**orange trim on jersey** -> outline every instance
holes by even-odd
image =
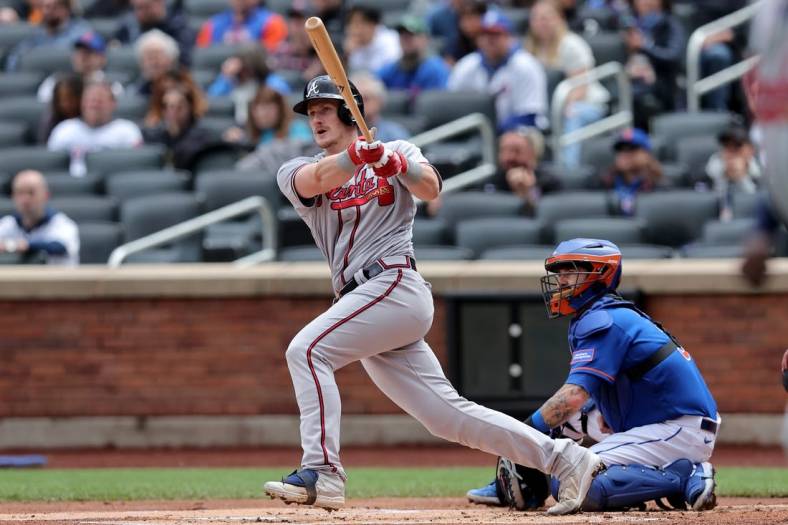
[[[210,19],[202,24],[195,43],[196,47],[202,48],[206,48],[211,45],[212,33],[212,24]]]
[[[575,371],[585,370],[586,371],[594,373],[592,374],[600,375],[614,383],[615,381],[615,377],[608,374],[600,370],[590,367],[578,367],[570,369],[570,374]]]
[[[260,40],[269,52],[274,51],[287,36],[288,32],[286,23],[283,17],[278,14],[273,14],[269,19],[261,33]]]

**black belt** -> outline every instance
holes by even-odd
[[[384,271],[388,269],[405,267],[416,270],[416,262],[411,256],[406,257],[408,266],[398,265],[388,265],[381,260],[378,260],[362,270],[362,272],[366,280],[370,280]],[[339,297],[341,297],[357,288],[362,283],[358,283],[356,279],[352,277],[339,292]]]
[[[716,435],[718,428],[718,423],[712,419],[706,418],[702,418],[700,426],[701,430],[707,431],[712,433]]]
[[[663,361],[673,353],[678,347],[673,341],[669,341],[643,361],[625,371],[625,373],[631,381],[635,381],[641,379],[644,375]]]

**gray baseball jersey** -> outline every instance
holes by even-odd
[[[414,199],[406,187],[395,176],[389,179],[376,177],[372,169],[365,166],[359,167],[352,178],[341,187],[317,196],[306,204],[298,195],[294,186],[295,176],[299,169],[308,164],[318,162],[324,155],[320,154],[314,157],[298,157],[282,165],[277,176],[279,187],[311,230],[316,243],[328,261],[332,272],[332,285],[338,292],[358,270],[364,268],[379,258],[392,255],[402,255],[413,256],[412,236],[412,225],[416,210]],[[399,151],[412,161],[427,162],[418,147],[404,141],[386,143],[389,148]]]
[[[411,236],[415,207],[413,196],[397,177],[379,179],[369,168],[361,168],[341,187],[304,202],[294,189],[294,178],[299,169],[323,157],[298,157],[280,167],[277,178],[281,189],[310,228],[317,243],[331,265],[334,289],[338,291],[353,278],[359,284],[301,330],[288,345],[286,357],[300,413],[300,432],[303,451],[302,468],[334,472],[346,479],[339,457],[341,402],[333,372],[352,362],[360,361],[372,380],[388,397],[437,436],[513,460],[561,477],[572,471],[586,452],[570,440],[552,440],[540,432],[510,417],[471,402],[461,397],[446,378],[437,359],[424,339],[431,326],[434,312],[430,287],[410,263],[413,252]],[[417,147],[404,141],[389,142],[388,147],[402,152],[412,161],[427,162]],[[377,260],[384,270],[368,281],[361,270]]]

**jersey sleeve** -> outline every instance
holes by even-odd
[[[298,157],[283,164],[277,172],[277,183],[281,191],[300,215],[310,210],[315,202],[315,198],[306,199],[302,198],[297,192],[295,188],[295,177],[299,170],[315,160],[307,157]]]
[[[603,311],[597,311],[582,319],[575,332],[575,338],[570,365],[570,372],[566,382],[581,386],[591,394],[595,392],[603,382],[610,384],[615,383],[624,359],[629,343],[627,334],[614,324],[609,314]]]

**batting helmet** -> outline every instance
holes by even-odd
[[[621,275],[621,252],[615,244],[606,240],[580,238],[562,242],[557,246],[552,255],[545,260],[546,275],[541,278],[542,293],[548,312],[548,317],[553,318],[574,313],[581,310],[595,300],[618,287]],[[571,271],[558,273],[562,269]]]
[[[354,125],[355,121],[337,86],[328,75],[320,75],[310,80],[304,88],[303,99],[293,106],[293,111],[300,114],[307,115],[308,103],[312,100],[339,100],[341,103],[338,109],[338,115],[341,121],[348,125]],[[363,117],[364,114],[364,105],[362,96],[354,84],[350,81],[351,92]]]

